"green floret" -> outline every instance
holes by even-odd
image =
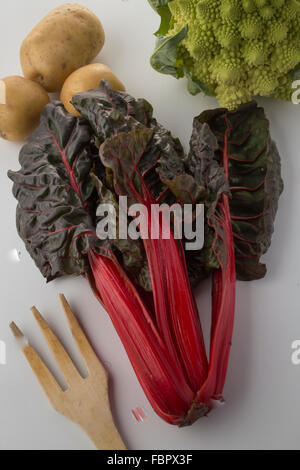
[[[221,16],[224,21],[230,21],[232,22],[237,21],[241,18],[242,14],[242,11],[241,4],[240,0],[223,0],[220,6],[220,10]]]
[[[268,26],[267,27],[267,37],[268,41],[272,44],[276,44],[286,40],[289,29],[287,24],[283,22],[277,21],[279,22],[270,22]]]
[[[265,7],[268,3],[268,0],[255,0],[255,3],[258,9]]]
[[[271,5],[276,8],[278,9],[282,7],[285,4],[286,0],[270,0]]]
[[[251,67],[253,67],[265,64],[268,60],[269,55],[269,51],[266,47],[261,41],[257,40],[258,41],[248,42],[244,45],[243,54],[244,59],[247,64]]]
[[[201,91],[215,95],[219,101],[220,105],[232,110],[242,103],[249,101],[256,95],[290,99],[292,92],[292,73],[300,68],[300,0],[149,0],[162,16],[164,30],[169,29],[163,38],[159,37],[159,47],[152,57],[151,62],[154,68],[164,73],[169,73],[178,78],[186,73],[189,91],[194,94]]]
[[[255,39],[261,35],[263,31],[263,26],[261,18],[257,15],[253,14],[249,14],[245,16],[244,17],[240,23],[240,33],[243,39],[250,40]]]
[[[243,75],[242,61],[239,56],[232,53],[226,52],[222,52],[220,55],[215,57],[213,62],[211,66],[211,73],[212,77],[217,83],[232,84],[239,83]]]
[[[275,12],[275,11],[271,6],[267,5],[266,6],[260,9],[259,13],[262,18],[266,20],[268,20],[270,19],[274,16]]]
[[[195,17],[195,13],[196,7],[195,2],[192,0],[178,0],[177,3],[178,6],[180,11],[180,14],[187,18],[193,18]]]
[[[184,40],[183,43],[194,59],[204,59],[208,57],[212,57],[216,53],[218,52],[219,48],[215,37],[214,32],[209,26],[204,24],[200,29],[197,22],[194,21],[190,23],[189,30],[189,35],[188,40]]]
[[[253,75],[249,81],[251,91],[252,89],[252,94],[255,95],[270,96],[279,85],[278,79],[276,73],[266,66],[262,66],[256,68],[253,73]]]
[[[255,6],[254,0],[242,0],[242,6],[245,12],[247,13],[251,13],[255,11],[256,11],[256,4]]]
[[[300,13],[300,4],[298,0],[287,0],[286,5],[285,9],[284,7],[283,15],[288,21],[296,18]]]
[[[271,57],[271,66],[273,70],[279,73],[280,72],[286,73],[294,69],[300,61],[300,47],[294,44],[291,44],[285,41],[284,43],[276,47]]]
[[[223,84],[216,87],[215,92],[216,92],[216,96],[222,107],[232,110],[236,109],[241,103],[246,103],[250,101],[252,96],[250,90],[243,88],[242,83],[239,85],[227,85]]]
[[[279,79],[279,85],[274,94],[274,97],[278,99],[286,100],[287,101],[291,101],[294,90],[294,89],[291,88],[290,80],[291,82],[290,75],[288,74]]]
[[[196,1],[192,1],[195,5],[196,11],[196,16],[197,20],[203,23],[207,21],[212,22],[216,19],[219,13],[220,4],[216,5],[216,2],[213,0],[199,0],[198,2]]]
[[[237,47],[240,45],[241,39],[237,28],[230,24],[224,24],[220,23],[215,29],[215,36],[218,42],[222,48],[228,49],[232,49]]]

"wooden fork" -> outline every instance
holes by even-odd
[[[36,351],[28,342],[21,331],[15,323],[11,323],[10,327],[15,337],[22,340],[22,350],[52,405],[56,410],[82,427],[92,440],[98,449],[105,450],[127,450],[117,430],[113,420],[110,408],[108,392],[108,378],[107,373],[97,357],[80,326],[64,295],[60,294],[60,300],[68,322],[69,327],[90,375],[84,379],[79,373],[69,356],[40,313],[35,307],[31,309],[56,360],[67,382],[68,389],[63,391]]]

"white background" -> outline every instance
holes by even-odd
[[[21,145],[0,141],[0,217],[1,223],[0,246],[0,277],[1,285],[0,308],[0,339],[7,344],[7,366],[0,365],[0,449],[94,449],[93,445],[80,429],[52,410],[9,331],[8,324],[12,319],[20,326],[56,374],[57,369],[28,308],[36,304],[74,356],[78,358],[56,296],[61,291],[65,293],[81,320],[92,342],[111,373],[112,401],[116,421],[129,449],[300,449],[300,366],[291,365],[292,341],[300,338],[299,210],[300,190],[300,107],[289,103],[261,100],[271,121],[272,133],[281,151],[285,189],[281,199],[272,246],[265,259],[268,266],[268,276],[263,280],[250,283],[237,283],[236,322],[230,366],[225,392],[226,404],[189,428],[179,429],[168,425],[155,416],[141,390],[118,338],[107,315],[96,301],[84,279],[63,279],[47,285],[22,245],[15,228],[15,201],[11,193],[11,184],[6,175],[8,169],[18,169],[18,153]],[[110,66],[126,85],[129,92],[137,97],[145,97],[153,104],[157,118],[187,145],[191,131],[192,119],[203,110],[217,106],[215,99],[201,96],[193,97],[187,93],[184,82],[157,73],[150,68],[149,61],[154,45],[153,33],[158,27],[159,19],[145,0],[82,0],[82,4],[92,9],[102,21],[106,32],[107,40],[98,60]],[[19,48],[24,37],[47,12],[62,2],[54,0],[9,0],[1,4],[0,31],[0,78],[21,73],[19,61]],[[200,313],[207,334],[210,314],[210,283],[205,281],[197,291]],[[137,423],[131,415],[131,410],[141,405],[148,415],[144,423]],[[13,254],[16,249],[21,251],[21,260],[17,263]]]

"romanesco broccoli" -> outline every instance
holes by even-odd
[[[289,100],[292,92],[291,81],[291,72],[300,65],[300,0],[148,0],[162,16],[162,26],[159,32],[158,47],[152,58],[152,65],[159,71],[180,77],[186,74],[189,79],[189,88],[191,92],[208,91],[216,96],[220,105],[232,110],[242,103],[247,102],[255,95],[270,96]]]

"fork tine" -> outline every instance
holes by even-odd
[[[78,371],[70,357],[64,348],[61,343],[53,332],[36,307],[32,307],[31,310],[37,322],[58,365],[65,378],[66,381],[69,387],[70,386],[77,382],[81,377]]]
[[[80,352],[87,368],[89,373],[91,374],[96,371],[101,372],[106,375],[106,372],[94,351],[81,327],[76,317],[71,309],[69,304],[63,294],[58,294],[69,325],[70,330]]]
[[[22,340],[22,349],[25,356],[30,366],[34,372],[40,384],[44,390],[49,400],[55,409],[57,405],[59,398],[63,392],[61,388],[57,382],[54,377],[35,350],[25,338],[21,330],[17,326],[13,321],[10,325],[11,330],[14,335],[18,340]]]

